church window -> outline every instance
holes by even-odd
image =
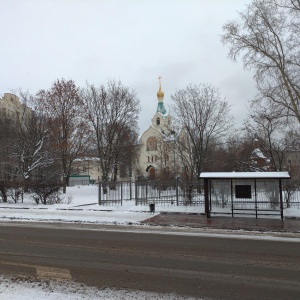
[[[156,125],[160,125],[160,119],[159,116],[156,120]]]
[[[147,146],[147,151],[157,150],[157,141],[155,137],[150,137],[147,139],[146,148]]]

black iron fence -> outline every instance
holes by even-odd
[[[122,205],[124,201],[133,199],[133,183],[130,181],[121,181],[117,182],[109,182],[107,183],[99,182],[98,199],[98,204],[101,205]]]
[[[196,206],[203,205],[204,201],[201,185],[201,181],[183,181],[176,179],[177,180],[163,181],[155,180],[157,181],[137,181],[133,182],[129,181],[102,183],[104,182],[99,182],[99,190],[98,201],[99,205],[122,205],[123,201],[134,200],[136,205],[143,205],[156,204],[168,206],[173,206],[192,205]]]
[[[136,205],[147,205],[153,203],[155,204],[180,206],[185,205],[201,205],[204,203],[203,192],[201,195],[201,181],[182,181],[179,179],[174,180],[164,181],[157,180],[151,181],[135,181],[135,199]]]
[[[300,189],[299,182],[298,182],[294,180],[288,181],[290,180],[284,180],[283,183],[283,196],[284,208],[300,208]]]
[[[124,201],[135,201],[135,205],[149,205],[152,203],[164,206],[182,206],[186,205],[193,206],[204,206],[204,194],[202,181],[184,181],[178,179],[169,181],[157,180],[151,181],[145,180],[113,182],[105,184],[99,181],[99,197],[98,201],[99,205],[122,205]],[[257,210],[262,214],[267,214],[280,211],[279,191],[277,182],[267,182],[257,183],[256,192],[256,198],[252,188],[251,198],[241,198],[231,197],[231,185],[225,180],[217,180],[212,182],[210,198],[210,207],[212,212],[219,212],[219,211],[231,213],[232,208],[237,214],[243,211],[253,211]],[[283,208],[300,208],[300,189],[285,190],[283,184]]]

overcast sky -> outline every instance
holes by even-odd
[[[232,106],[231,110],[237,124],[241,124],[243,118],[247,112],[246,108],[247,102],[255,95],[255,85],[250,72],[244,71],[241,62],[235,63],[227,59],[228,48],[221,43],[220,37],[224,23],[237,17],[237,11],[242,11],[251,0],[39,0],[0,0],[0,96],[15,89],[20,88],[34,94],[40,89],[48,89],[57,78],[73,79],[78,86],[85,86],[86,81],[95,85],[106,84],[109,79],[121,80],[123,84],[135,90],[141,102],[142,109],[139,122],[141,133],[148,128],[157,106],[158,76],[162,76],[162,89],[165,94],[165,102],[167,110],[171,104],[170,97],[176,90],[185,88],[189,84],[209,83],[220,89],[222,96],[227,99]]]

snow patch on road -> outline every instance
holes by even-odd
[[[89,287],[83,284],[76,283],[69,281],[58,281],[40,280],[30,277],[15,276],[7,277],[0,275],[0,300],[38,300],[42,299],[47,300],[80,300],[85,299],[89,300],[94,299],[134,300],[195,300],[196,298],[181,296],[173,294],[163,294],[143,291],[123,290],[112,289],[108,288],[100,289],[93,287]]]

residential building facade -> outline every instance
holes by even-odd
[[[21,118],[25,115],[23,114],[27,114],[31,113],[31,109],[29,108],[24,104],[22,104],[17,96],[11,93],[4,93],[3,97],[1,98],[0,99],[0,113],[2,118],[5,119],[12,119],[21,121]]]

